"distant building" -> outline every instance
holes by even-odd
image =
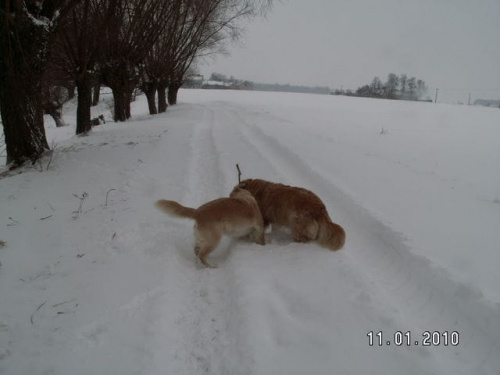
[[[246,81],[242,81],[244,82],[233,83],[230,87],[231,89],[242,90],[253,90],[253,86],[252,82]]]
[[[222,81],[214,81],[210,80],[208,81],[204,81],[202,87],[204,89],[229,89],[230,87],[230,83],[226,83]]]
[[[188,76],[183,85],[184,88],[201,88],[203,84],[204,79],[203,75],[190,75],[192,76]]]

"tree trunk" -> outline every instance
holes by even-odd
[[[156,104],[156,89],[152,89],[154,90],[149,90],[145,92],[147,98],[150,115],[154,115],[158,113],[158,112]]]
[[[167,106],[166,90],[168,86],[164,84],[160,84],[157,89],[158,93],[158,113],[162,113],[166,112],[168,105]]]
[[[176,105],[177,103],[177,99],[178,91],[180,87],[180,85],[176,83],[169,85],[168,94],[168,101],[169,105]]]
[[[35,77],[14,67],[10,67],[9,75],[6,79],[2,79],[0,83],[0,108],[7,154],[7,163],[15,167],[19,166],[28,160],[35,162],[49,147],[46,138],[43,120],[43,110],[41,98],[41,83],[36,81],[37,77]]]
[[[46,138],[43,120],[43,112],[41,83],[42,73],[50,48],[50,39],[52,35],[44,26],[32,20],[27,13],[24,2],[3,1],[1,6],[2,12],[0,16],[0,108],[7,154],[7,163],[14,167],[20,166],[27,160],[35,161],[49,148]]]
[[[131,103],[133,99],[134,95],[134,89],[130,89],[125,91],[125,113],[126,119],[130,119],[131,117]]]
[[[133,90],[136,86],[137,82],[133,81],[133,77],[129,73],[130,69],[127,69],[126,63],[106,68],[101,74],[101,82],[105,85],[111,88],[113,94],[114,104],[114,122],[123,122],[130,118],[130,104],[132,97]]]
[[[77,87],[78,96],[77,115],[77,119],[76,134],[83,134],[89,132],[91,129],[91,115],[92,93],[92,84],[90,78],[86,76],[77,81]]]
[[[119,122],[119,121],[123,122],[127,120],[126,109],[126,94],[124,90],[114,87],[116,88],[112,88],[113,95],[114,101],[114,120],[115,122]]]
[[[75,85],[72,85],[66,89],[68,89],[68,100],[70,100],[74,98],[75,97],[75,93],[76,87]]]
[[[158,113],[157,107],[156,104],[156,94],[158,86],[159,85],[155,82],[147,82],[149,83],[144,83],[141,87],[147,98],[150,115],[153,115]]]
[[[54,120],[57,128],[67,126],[62,118],[62,106],[59,107],[53,106],[50,107],[45,109],[45,113],[46,113],[51,116]]]
[[[97,106],[99,102],[100,98],[100,91],[101,85],[99,81],[97,79],[96,81],[92,88],[92,95],[93,93],[92,100],[92,106]]]

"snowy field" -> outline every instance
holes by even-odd
[[[144,96],[133,104],[133,119],[126,123],[106,123],[84,137],[73,137],[75,105],[69,102],[64,113],[70,127],[55,129],[47,117],[48,141],[56,146],[53,157],[34,168],[0,179],[0,239],[7,243],[0,251],[0,369],[1,375],[191,374],[385,374],[500,374],[500,113],[499,109],[312,95],[252,92],[180,90],[180,104],[161,115],[149,116]],[[209,259],[216,269],[202,269],[193,252],[192,221],[172,219],[153,208],[156,199],[171,199],[192,207],[228,194],[237,182],[236,162],[241,166],[244,178],[261,178],[307,188],[321,196],[333,220],[346,228],[347,238],[345,249],[333,253],[314,244],[293,244],[285,231],[266,233],[266,247],[225,239]],[[95,111],[110,116],[108,107],[103,103]]]

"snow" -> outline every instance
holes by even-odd
[[[0,252],[0,374],[500,374],[500,272],[500,230],[500,113],[497,109],[300,94],[205,90],[180,90],[180,103],[162,115],[148,116],[145,97],[139,97],[132,110],[134,117],[128,123],[107,123],[97,127],[86,137],[74,137],[75,102],[66,105],[64,120],[71,126],[57,129],[47,117],[47,134],[56,151],[47,171],[48,159],[36,167],[0,179],[0,240],[7,242]],[[294,244],[286,232],[275,230],[266,234],[267,246],[225,239],[209,259],[218,268],[202,269],[194,256],[192,222],[170,218],[154,208],[156,199],[172,199],[192,207],[228,194],[237,181],[236,162],[241,166],[244,178],[261,178],[309,188],[323,199],[333,220],[347,229],[346,248],[333,253],[313,244]],[[422,346],[424,331],[459,332],[459,345]],[[411,331],[412,345],[395,346],[394,334]],[[367,334],[382,332],[384,346],[369,346]],[[111,116],[105,99],[92,115]]]

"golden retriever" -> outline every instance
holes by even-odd
[[[319,197],[312,192],[303,188],[290,186],[258,179],[249,179],[241,181],[237,186],[249,191],[256,199],[264,221],[264,227],[273,224],[290,228],[295,242],[306,242],[313,240],[317,242],[322,246],[331,250],[338,250],[343,247],[346,237],[344,229],[339,225],[331,221],[325,206]]]
[[[214,249],[218,244],[223,234],[236,238],[249,237],[253,242],[264,245],[265,243],[263,219],[256,201],[254,197],[247,191],[241,188],[235,187],[228,198],[220,198],[204,204],[197,209],[186,207],[174,201],[164,200],[158,200],[154,205],[164,212],[173,216],[194,219],[195,221],[194,231],[195,237],[195,253],[205,267],[211,267],[206,258]]]

